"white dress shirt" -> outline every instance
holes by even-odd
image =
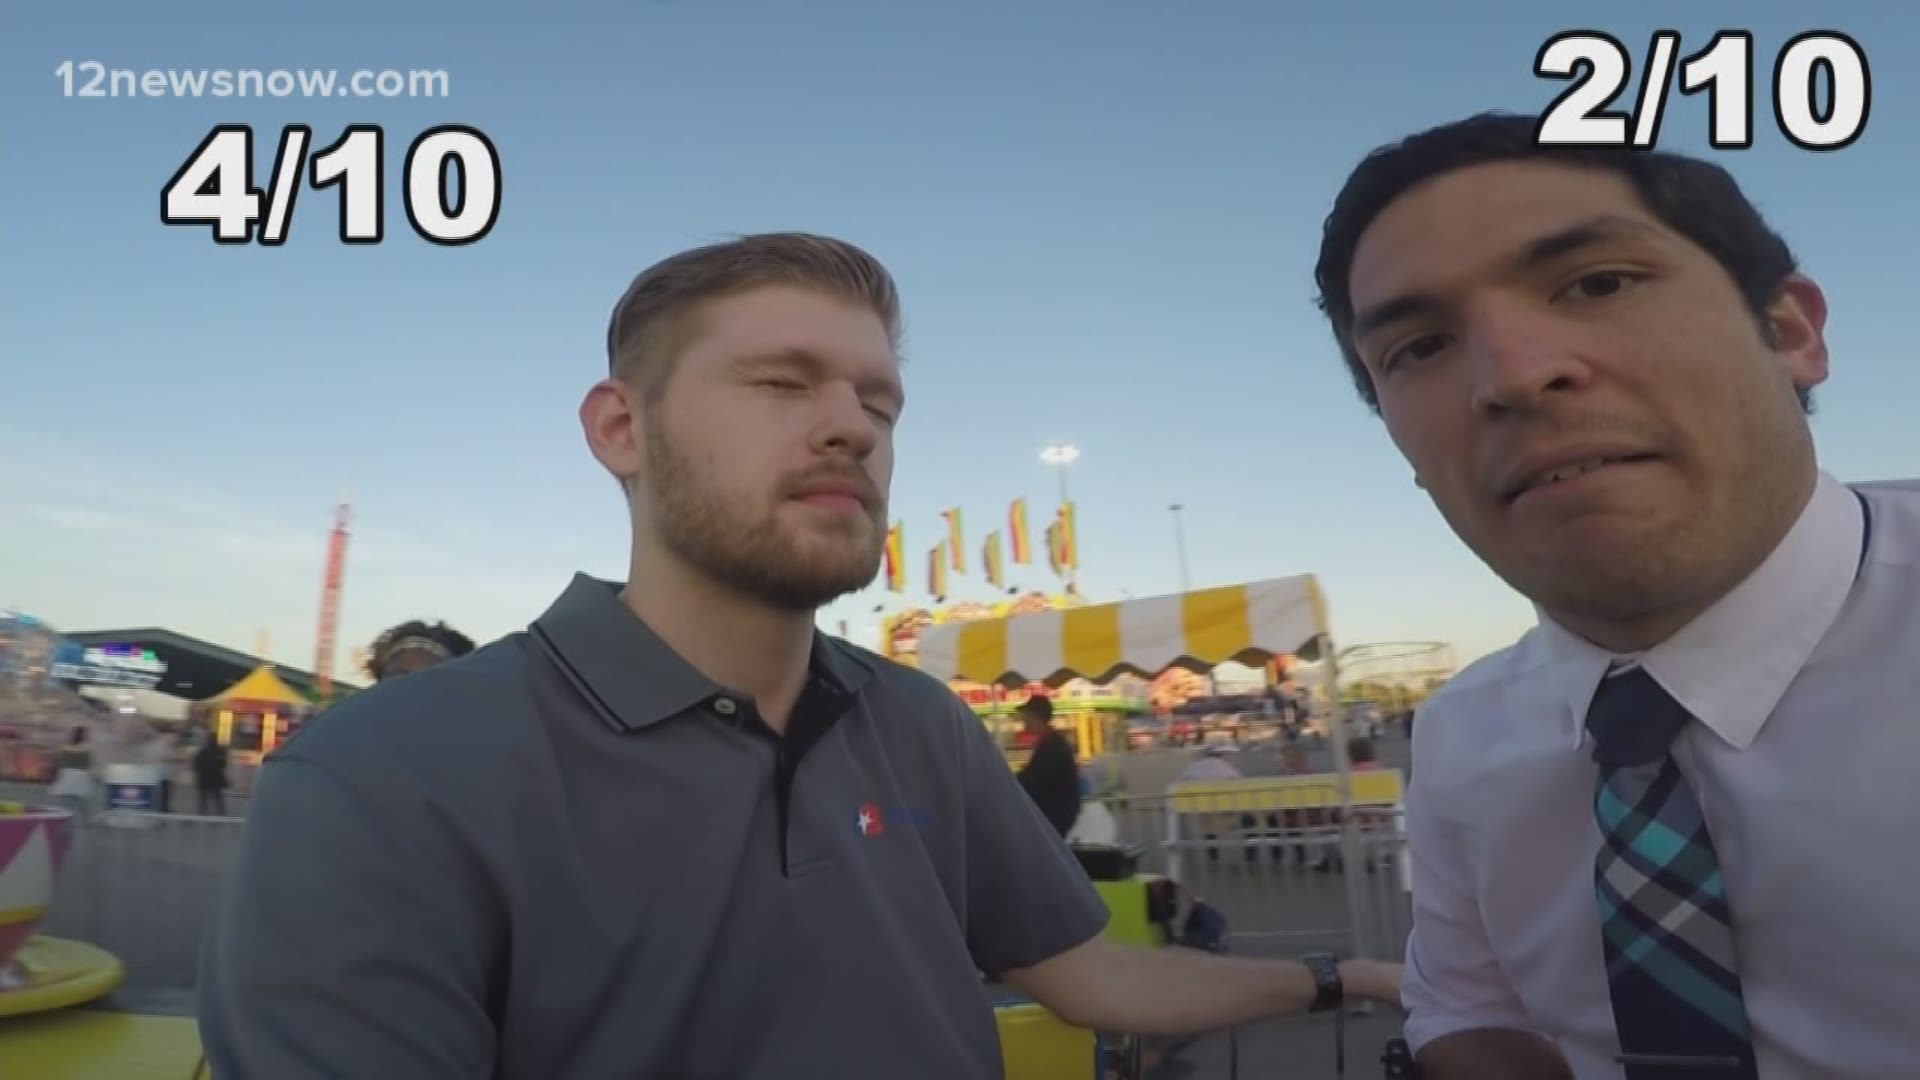
[[[1762,1079],[1907,1080],[1920,1076],[1920,479],[1844,486],[1823,472],[1802,517],[1762,566],[1716,606],[1640,658],[1651,675],[1698,719],[1675,740],[1674,755],[1697,792],[1721,863],[1733,916],[1736,955]],[[1542,614],[1541,623],[1512,647],[1469,666],[1424,706],[1415,724],[1408,808],[1414,913],[1404,988],[1408,1041],[1417,1049],[1444,1034],[1488,1026],[1533,1030],[1556,1040],[1580,1080],[1621,1079],[1593,880],[1601,836],[1592,808],[1597,775],[1583,714],[1613,656],[1576,637]]]

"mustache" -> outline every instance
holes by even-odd
[[[788,497],[796,497],[807,490],[824,485],[844,486],[856,495],[864,505],[871,510],[882,509],[885,503],[884,497],[872,479],[862,469],[830,468],[812,470],[797,476],[784,485],[785,493]]]

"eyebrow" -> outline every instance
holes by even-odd
[[[1655,236],[1658,231],[1644,222],[1616,215],[1598,215],[1528,242],[1506,261],[1509,272],[1522,271],[1596,245],[1627,238]],[[1429,292],[1410,292],[1384,301],[1357,314],[1353,324],[1352,336],[1357,339],[1398,321],[1435,310],[1442,306],[1438,296]]]

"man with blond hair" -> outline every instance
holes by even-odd
[[[899,304],[890,274],[858,247],[816,236],[777,233],[686,251],[641,274],[613,312],[608,371],[578,410],[588,449],[627,493],[632,546],[625,584],[579,576],[527,631],[351,698],[286,743],[261,771],[244,860],[207,952],[200,1019],[214,1074],[223,1077],[527,1078],[873,1076],[986,1080],[1003,1072],[983,975],[997,977],[1081,1027],[1148,1034],[1197,1032],[1339,1003],[1343,993],[1395,1001],[1397,968],[1363,961],[1258,961],[1116,947],[1100,937],[1109,915],[1071,852],[1025,794],[981,722],[939,681],[819,632],[818,608],[873,581],[885,539],[895,431],[902,414]]]

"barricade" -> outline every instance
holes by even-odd
[[[1142,870],[1164,874],[1226,914],[1232,929],[1234,951],[1256,955],[1284,955],[1318,949],[1391,960],[1400,960],[1411,921],[1401,775],[1398,770],[1372,770],[1353,773],[1354,812],[1345,814],[1337,778],[1319,775],[1176,783],[1167,793],[1103,798],[1121,841],[1140,847]]]
[[[203,938],[231,868],[237,863],[246,832],[243,819],[110,810],[89,815],[75,831],[71,851],[58,881],[53,907],[41,928],[45,934],[87,941],[114,953],[125,964],[129,988],[180,988],[194,986]]]
[[[1181,783],[1167,793],[1103,796],[1119,842],[1139,848],[1141,871],[1166,875],[1228,916],[1236,954],[1283,955],[1316,949],[1391,960],[1401,959],[1410,923],[1407,857],[1397,769],[1354,773],[1355,814],[1342,816],[1339,788],[1323,776]],[[95,942],[124,959],[130,986],[181,987],[194,984],[205,927],[245,840],[245,819],[108,811],[92,813],[78,830],[43,932]],[[0,793],[37,802],[32,789]]]

